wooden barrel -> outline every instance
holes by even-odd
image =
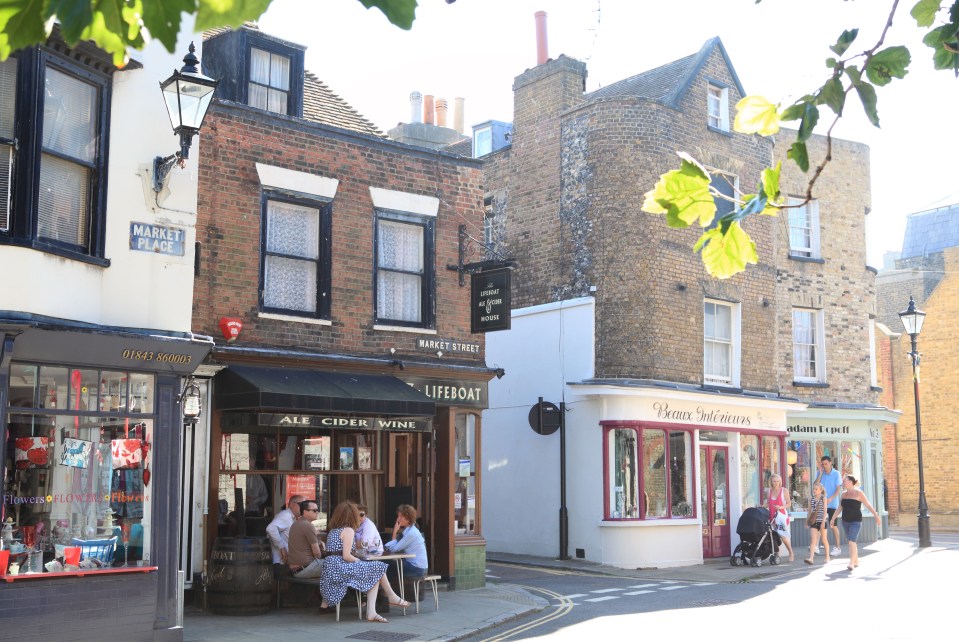
[[[207,607],[214,613],[225,615],[258,615],[267,612],[270,607],[272,591],[272,555],[269,539],[265,537],[222,537],[216,539],[207,568]]]

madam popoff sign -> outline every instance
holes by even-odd
[[[475,273],[471,274],[471,333],[481,333],[510,329],[510,308],[511,268],[504,268]]]

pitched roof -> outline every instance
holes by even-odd
[[[674,108],[678,108],[680,101],[714,49],[718,48],[741,95],[745,93],[724,47],[719,37],[714,37],[706,42],[700,50],[696,53],[617,82],[585,95],[588,101],[616,97],[638,97],[653,100]]]
[[[959,245],[959,203],[908,215],[901,255],[902,259],[921,256]]]
[[[320,123],[384,138],[385,134],[344,100],[336,94],[313,73],[306,70],[304,75],[303,98],[303,119]]]
[[[472,138],[466,137],[456,142],[446,146],[442,150],[456,155],[469,157],[472,156]]]

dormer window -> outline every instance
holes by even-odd
[[[707,124],[709,128],[727,132],[729,131],[728,88],[711,82],[708,86],[707,103]]]
[[[290,72],[291,68],[289,57],[254,47],[252,47],[250,57],[250,71],[248,91],[248,104],[253,107],[283,114],[289,113]]]

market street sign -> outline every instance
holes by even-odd
[[[510,319],[511,268],[500,268],[471,274],[471,333],[482,333],[510,329]]]

